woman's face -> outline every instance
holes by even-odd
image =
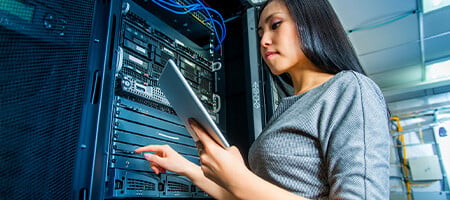
[[[294,66],[301,66],[301,64],[307,60],[300,47],[300,42],[298,36],[296,24],[289,12],[284,2],[279,0],[276,0],[269,3],[264,9],[261,14],[258,26],[258,34],[261,38],[260,43],[260,47],[261,55],[273,74],[278,75],[292,70]]]

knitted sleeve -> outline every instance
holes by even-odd
[[[326,125],[326,129],[321,137],[323,152],[328,168],[328,180],[330,187],[329,199],[386,199],[389,195],[389,139],[388,118],[385,102],[380,90],[375,83],[366,77],[358,74],[352,74],[356,77],[338,98],[335,103]]]

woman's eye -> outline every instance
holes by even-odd
[[[279,22],[276,22],[271,25],[271,29],[275,30],[276,29],[281,25],[281,21],[277,21]]]

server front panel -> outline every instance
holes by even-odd
[[[105,198],[134,198],[138,197],[161,198],[210,198],[207,194],[194,185],[186,178],[170,172],[159,174],[154,173],[142,155],[134,152],[136,148],[152,144],[160,145],[167,144],[189,160],[198,164],[199,158],[194,142],[184,126],[178,118],[158,86],[159,77],[166,63],[170,59],[174,60],[189,83],[207,109],[212,118],[219,124],[220,98],[215,89],[218,83],[215,74],[222,64],[215,61],[219,55],[213,50],[214,46],[213,40],[207,40],[209,44],[205,45],[203,40],[195,41],[181,30],[175,28],[160,18],[168,11],[160,10],[152,2],[124,0],[122,4],[120,20],[118,45],[115,49],[117,60],[115,67],[115,86],[112,104],[111,129],[109,141],[106,181]],[[208,38],[213,35],[212,25],[207,22],[206,15],[199,11],[187,14],[181,17],[196,21],[198,27],[202,27],[204,36]],[[179,5],[190,5],[190,1],[179,1]]]

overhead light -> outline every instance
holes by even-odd
[[[441,80],[445,80],[450,78],[450,71],[448,70],[450,67],[450,59],[448,60],[430,64],[426,66],[426,80],[429,81]]]
[[[437,6],[442,3],[442,0],[432,0],[433,5],[436,6]]]
[[[450,5],[450,0],[422,0],[422,8],[424,13],[431,12],[431,11],[439,9]]]
[[[253,5],[260,5],[266,2],[268,0],[248,0],[249,3]]]

